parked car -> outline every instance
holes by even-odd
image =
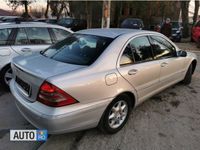
[[[73,31],[77,31],[79,30],[86,29],[87,27],[87,21],[82,19],[67,18],[60,18],[62,19],[58,20],[58,25],[59,25],[69,28]]]
[[[10,83],[10,89],[16,100],[17,107],[25,118],[35,126],[42,129],[47,129],[50,134],[57,133],[70,132],[95,127],[97,126],[105,132],[110,133],[115,133],[121,129],[125,124],[132,109],[150,97],[170,86],[181,81],[186,84],[190,84],[197,62],[197,58],[195,54],[181,50],[165,36],[156,32],[127,29],[87,29],[72,34],[62,41],[41,52],[41,53],[26,57],[18,57],[13,59],[12,66],[14,77]]]
[[[192,26],[191,37],[191,41],[195,41],[196,42],[198,47],[200,47],[200,21],[198,21],[198,23],[197,21],[193,27]]]
[[[15,22],[19,20],[23,20],[23,18],[19,16],[4,16],[6,17],[2,17],[1,21],[4,22]]]
[[[55,18],[56,19],[51,18],[53,19],[48,19],[47,18],[46,23],[54,24],[57,24],[57,19]]]
[[[44,22],[44,23],[48,20],[45,18],[38,18],[33,20],[36,22]]]
[[[46,18],[41,18],[33,20],[36,22],[41,22],[53,24],[57,24],[57,19],[55,18],[50,18],[52,19],[48,18],[50,19]]]
[[[172,26],[172,40],[176,42],[181,42],[182,34],[182,30],[183,28],[180,22],[177,21],[173,21],[171,22]]]
[[[8,87],[8,84],[12,76],[12,71],[10,67],[10,63],[12,58],[19,55],[25,55],[40,51],[45,49],[51,45],[52,44],[67,37],[72,31],[66,28],[60,26],[43,23],[33,22],[24,22],[18,23],[20,22],[16,23],[1,23],[0,26],[0,84],[4,86],[4,87]]]
[[[126,19],[122,22],[120,27],[123,28],[138,29],[143,29],[144,27],[143,21],[141,19],[135,18],[129,18],[127,19]]]

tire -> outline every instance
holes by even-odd
[[[186,73],[185,77],[182,82],[183,82],[183,84],[187,85],[191,83],[192,77],[192,67],[193,67],[191,63]]]
[[[197,48],[200,48],[200,39],[198,39],[197,44]]]
[[[109,105],[106,109],[103,115],[102,116],[100,121],[98,127],[101,131],[105,133],[112,134],[116,133],[121,129],[123,128],[127,121],[131,111],[132,107],[132,101],[128,95],[123,94],[114,99]],[[121,108],[124,107],[123,110],[118,109],[119,108]],[[111,119],[108,118],[110,117]],[[117,111],[115,110],[117,109]]]
[[[181,37],[177,39],[177,43],[178,41],[180,44],[181,40]]]
[[[0,83],[3,88],[6,88],[4,89],[8,91],[9,89],[9,84],[8,86],[9,81],[8,80],[13,78],[9,78],[9,75],[12,75],[12,71],[10,65],[9,65],[5,67],[4,67],[0,73]],[[6,76],[7,74],[7,78]]]
[[[192,35],[190,41],[193,42],[194,42],[194,38],[193,40]]]

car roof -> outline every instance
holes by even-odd
[[[47,27],[54,28],[58,28],[70,31],[73,32],[67,28],[57,25],[47,23],[43,22],[36,22],[32,21],[34,22],[22,22],[18,23],[14,22],[4,22],[0,23],[0,28],[10,28],[25,27]]]
[[[121,35],[126,34],[133,33],[137,34],[140,33],[144,33],[147,31],[143,30],[131,29],[115,28],[97,28],[95,29],[91,29],[81,30],[75,33],[77,33],[86,34],[100,36],[112,38],[115,38]]]

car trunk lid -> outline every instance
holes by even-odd
[[[29,101],[33,102],[37,99],[37,95],[40,87],[41,85],[47,78],[61,74],[70,72],[85,67],[85,66],[76,65],[59,62],[46,57],[39,54],[36,54],[22,59],[23,56],[20,56],[13,59],[12,64],[12,68],[14,73],[15,85],[19,92],[20,93]]]

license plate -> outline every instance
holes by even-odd
[[[15,79],[17,84],[29,95],[30,95],[30,89],[31,89],[29,84],[25,82],[21,79],[19,77],[15,77],[17,78]]]

